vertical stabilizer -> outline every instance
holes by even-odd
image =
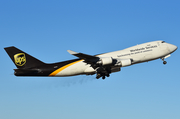
[[[38,66],[46,64],[41,61],[22,51],[17,48],[13,46],[12,47],[8,47],[4,48],[7,53],[16,66],[17,68],[21,69],[25,69],[32,68]]]

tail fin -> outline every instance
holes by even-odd
[[[12,47],[8,47],[4,48],[7,53],[16,66],[17,68],[22,69],[26,69],[31,68],[45,64],[46,63],[44,63],[41,61],[22,51],[17,48],[13,46]]]

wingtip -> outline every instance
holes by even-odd
[[[73,54],[78,54],[78,53],[71,50],[67,50],[70,54],[75,55]]]

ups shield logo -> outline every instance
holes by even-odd
[[[15,64],[19,66],[23,66],[26,62],[26,58],[24,53],[19,53],[15,55],[14,56]]]

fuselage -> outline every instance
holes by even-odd
[[[131,65],[139,63],[147,62],[153,60],[165,57],[169,55],[174,52],[177,48],[177,46],[167,43],[163,41],[153,41],[155,42],[150,42],[138,45],[121,50],[97,55],[95,56],[102,57],[110,57],[114,59],[118,59],[120,60],[127,59],[131,59],[132,61]],[[69,76],[85,74],[87,75],[91,74],[95,74],[96,70],[95,69],[91,67],[91,65],[84,62],[84,60],[80,59],[56,70],[49,75],[50,76]],[[124,66],[119,66],[119,68],[123,67]]]

